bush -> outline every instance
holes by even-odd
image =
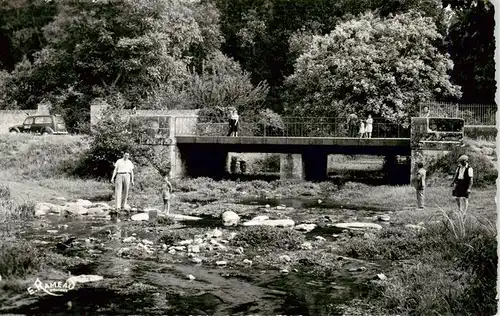
[[[291,229],[286,229],[269,226],[257,226],[243,229],[231,242],[236,246],[256,248],[275,248],[289,250],[293,250],[300,249],[300,246],[304,243],[305,239],[303,234]]]
[[[0,199],[4,200],[8,200],[9,199],[11,195],[10,188],[8,186],[4,185],[0,185]]]
[[[497,130],[495,126],[465,126],[464,131],[465,136],[472,139],[482,139],[495,141],[497,134]]]
[[[4,240],[0,241],[0,275],[3,277],[15,276],[20,277],[24,277],[29,273],[38,270],[41,266],[43,259],[43,253],[28,242],[16,239],[17,240]]]
[[[258,159],[255,160],[253,164],[253,168],[254,172],[280,172],[280,155],[278,154],[268,154],[270,155],[265,155],[265,157]]]
[[[467,144],[463,147],[457,147],[452,151],[440,158],[433,164],[428,166],[427,170],[429,178],[430,177],[435,174],[439,176],[442,175],[454,175],[458,166],[457,160],[461,155],[466,154],[469,158],[469,165],[474,169],[474,187],[483,187],[489,185],[494,185],[498,174],[494,164],[488,159],[488,157],[478,152],[472,150],[470,145]]]

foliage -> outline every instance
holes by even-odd
[[[497,132],[496,126],[465,126],[464,131],[465,136],[472,139],[480,139],[482,138],[488,140],[495,140],[497,135],[498,130]]]
[[[9,277],[13,276],[22,277],[26,276],[30,272],[36,271],[40,268],[43,261],[43,253],[38,250],[38,249],[28,242],[21,240],[6,239],[0,242],[0,274],[3,277]]]
[[[249,247],[261,249],[270,249],[275,248],[287,250],[298,250],[305,240],[303,234],[291,229],[286,229],[269,226],[253,226],[243,229],[231,242],[236,246]]]
[[[10,199],[11,193],[10,188],[7,186],[2,184],[1,186],[0,184],[0,200],[6,200]]]
[[[473,187],[482,187],[495,184],[498,174],[494,164],[490,160],[488,157],[472,149],[471,145],[467,144],[465,146],[456,148],[444,156],[440,158],[433,164],[427,167],[429,177],[435,174],[454,175],[458,165],[457,161],[460,156],[466,154],[469,158],[469,165],[473,168],[474,174],[474,178]]]
[[[340,24],[329,34],[315,37],[307,49],[297,59],[294,73],[285,80],[291,90],[287,111],[298,116],[307,114],[311,116],[345,116],[354,111],[365,115],[369,113],[395,120],[408,119],[409,112],[421,102],[445,95],[453,97],[460,96],[459,87],[450,84],[448,73],[453,67],[451,60],[436,49],[435,43],[442,39],[431,18],[423,17],[419,12],[409,12],[384,19],[368,13]]]

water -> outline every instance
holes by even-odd
[[[45,245],[40,246],[69,258],[83,258],[89,261],[68,266],[65,272],[73,275],[88,274],[100,275],[104,277],[103,281],[81,285],[59,297],[45,295],[35,298],[24,291],[11,294],[0,291],[0,313],[73,315],[100,314],[175,315],[246,315],[251,314],[274,315],[342,315],[336,306],[358,295],[360,280],[341,269],[326,279],[308,274],[308,265],[302,265],[299,271],[283,275],[279,270],[259,264],[250,267],[233,264],[222,268],[191,264],[186,256],[164,263],[155,256],[131,259],[117,256],[116,252],[119,248],[132,246],[121,242],[122,239],[133,235],[137,238],[151,240],[157,245],[157,239],[163,232],[171,230],[196,229],[204,230],[222,226],[220,218],[203,216],[201,221],[185,221],[173,226],[150,225],[146,223],[135,223],[124,221],[62,219],[58,217],[51,217],[43,221],[24,224],[19,231],[22,238],[45,241]],[[262,215],[261,206],[268,204],[274,206],[283,205],[298,209],[288,214],[294,219],[320,211],[315,216],[320,217],[326,214],[340,214],[356,211],[351,208],[344,210],[339,209],[334,202],[327,201],[320,204],[316,200],[294,199],[261,199],[239,201],[245,205],[255,205],[255,212],[242,217],[243,222],[257,215]],[[317,236],[324,236],[329,242],[333,240],[332,234],[341,233],[340,229],[325,225],[319,225],[316,229],[306,234],[306,238],[312,240]],[[54,249],[56,244],[72,236],[76,237],[75,246],[67,251]],[[376,214],[374,210],[363,208],[357,212],[365,215]],[[189,281],[186,276],[191,274],[196,277],[196,281]],[[245,227],[222,228],[237,231]],[[274,212],[282,212],[275,209],[268,215],[273,218]],[[15,304],[9,300],[16,294]],[[93,256],[88,255],[90,250],[96,250]],[[57,232],[48,233],[49,229]],[[96,241],[87,242],[91,238]]]

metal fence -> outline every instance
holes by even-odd
[[[314,117],[282,117],[281,122],[270,124],[264,121],[248,121],[240,120],[238,130],[238,136],[277,137],[359,137],[359,125],[354,126],[354,130],[349,131],[348,120],[344,118]],[[229,136],[229,123],[196,122],[196,118],[190,117],[176,117],[175,124],[175,135],[182,136]],[[375,117],[372,131],[371,138],[406,138],[410,137],[410,131],[409,127],[394,123],[389,123]]]
[[[427,106],[430,112],[430,116],[462,118],[464,119],[466,125],[485,125],[496,126],[496,115],[497,107],[496,105],[476,104],[460,104],[452,103],[430,102],[420,104],[420,115],[423,115],[425,106]]]

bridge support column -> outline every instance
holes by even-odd
[[[304,168],[302,156],[301,154],[280,154],[280,179],[297,179],[304,180]]]
[[[327,153],[319,151],[309,151],[302,154],[302,157],[304,168],[305,179],[308,181],[322,181],[327,179],[327,167],[328,157]]]

